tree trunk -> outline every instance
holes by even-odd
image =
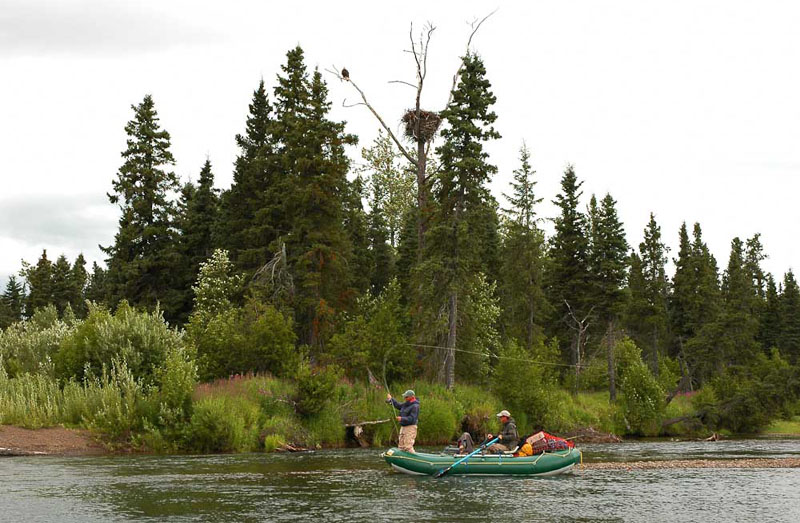
[[[616,402],[616,387],[615,364],[614,356],[615,334],[614,320],[612,319],[609,323],[606,337],[609,386],[610,402]]]
[[[652,348],[653,366],[653,371],[655,376],[659,375],[658,347],[658,330],[655,325],[653,328],[653,344]]]
[[[425,234],[427,229],[428,215],[428,193],[426,179],[426,165],[427,161],[425,148],[426,144],[422,138],[417,138],[417,162],[416,166],[417,188],[418,216],[418,242],[417,257],[418,261],[422,261],[424,254]],[[417,128],[417,136],[419,136],[419,129],[420,121],[418,109]]]
[[[450,295],[449,318],[449,329],[447,341],[446,365],[445,380],[446,388],[451,390],[454,385],[455,369],[455,348],[457,336],[457,316],[458,318],[457,304],[458,300],[457,294],[454,290]]]

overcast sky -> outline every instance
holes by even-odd
[[[417,30],[428,20],[437,27],[431,42],[428,79],[423,102],[428,109],[441,110],[469,32],[468,22],[501,7],[479,32],[472,46],[484,59],[497,99],[497,128],[504,137],[489,148],[500,171],[491,185],[498,198],[506,191],[522,140],[531,147],[544,218],[556,214],[552,205],[565,165],[572,163],[584,184],[585,202],[591,193],[614,195],[631,244],[637,246],[652,210],[675,256],[680,222],[701,222],[706,240],[724,269],[732,237],[760,233],[769,258],[764,265],[776,275],[800,267],[798,190],[800,186],[800,8],[795,2],[616,1],[434,2],[267,2],[0,0],[0,282],[20,269],[20,258],[34,262],[44,247],[52,259],[64,252],[71,260],[81,251],[91,261],[104,259],[97,246],[112,244],[119,214],[107,199],[125,144],[124,124],[132,117],[131,105],[152,93],[164,128],[171,133],[177,173],[185,180],[196,179],[207,155],[212,160],[218,188],[231,184],[236,134],[242,132],[252,92],[262,76],[271,88],[288,49],[300,43],[311,67],[346,66],[380,112],[396,129],[403,110],[413,104],[413,90],[388,80],[413,80],[413,62],[407,54],[409,23]],[[364,107],[342,108],[342,100],[355,101],[352,88],[328,76],[335,118],[348,121],[347,130],[360,136],[361,144],[350,152],[357,160],[361,145],[370,145],[378,125]]]

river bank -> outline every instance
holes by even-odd
[[[44,455],[75,456],[98,455],[111,453],[90,431],[82,429],[70,429],[62,427],[51,427],[32,430],[13,426],[0,426],[0,456],[21,456]]]

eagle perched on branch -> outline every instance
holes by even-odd
[[[349,71],[345,68],[343,68],[341,72],[341,75],[343,79],[349,81]]]

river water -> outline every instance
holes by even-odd
[[[800,469],[672,469],[636,471],[583,470],[569,475],[547,478],[524,478],[447,476],[441,479],[403,475],[391,471],[375,450],[345,449],[296,454],[267,454],[188,456],[21,457],[0,459],[0,521],[45,521],[74,522],[101,521],[345,521],[640,521],[645,522],[800,521]],[[581,446],[586,461],[639,460],[756,457],[800,457],[800,440],[742,440],[718,442],[642,442]]]

